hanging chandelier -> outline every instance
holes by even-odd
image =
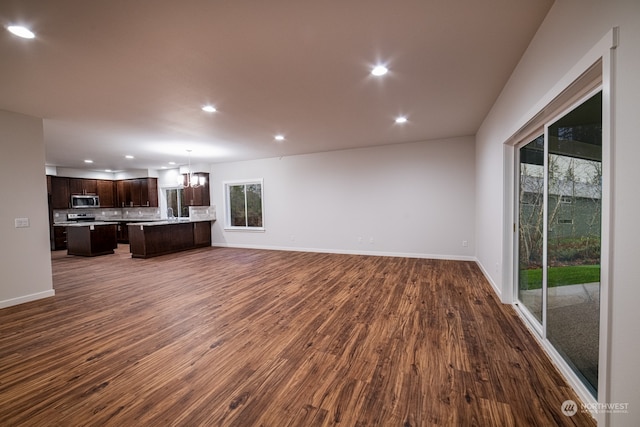
[[[187,148],[188,158],[188,167],[186,177],[181,174],[177,177],[178,184],[184,187],[196,188],[205,184],[207,179],[203,176],[198,176],[192,172],[191,165],[191,150]]]

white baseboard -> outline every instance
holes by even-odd
[[[19,297],[0,301],[0,309],[37,300],[54,296],[56,292],[53,289],[33,294],[26,295]]]
[[[471,256],[432,254],[413,253],[393,252],[371,251],[346,250],[338,249],[308,248],[276,246],[246,245],[238,244],[218,243],[214,242],[211,246],[218,247],[267,250],[290,251],[300,252],[323,253],[354,255],[381,256],[408,258],[435,259],[463,261],[477,261],[475,257]]]
[[[494,291],[498,297],[501,302],[502,300],[502,294],[501,290],[493,280],[481,262],[476,258],[474,258],[474,260],[480,269],[487,280],[491,285]]]

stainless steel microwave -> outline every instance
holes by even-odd
[[[100,207],[99,198],[97,195],[71,195],[71,208],[93,208]]]

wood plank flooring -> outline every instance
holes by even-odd
[[[595,426],[588,414],[562,415],[561,403],[567,399],[578,400],[509,306],[500,304],[476,265],[470,262],[212,248],[207,248],[150,259],[130,259],[127,245],[121,245],[115,254],[90,259],[65,255],[63,251],[52,254],[55,297],[0,310],[0,426],[515,426]]]

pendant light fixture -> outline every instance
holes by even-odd
[[[192,150],[187,148],[188,158],[188,167],[186,177],[186,186],[185,183],[185,179],[181,173],[177,178],[179,185],[186,187],[196,188],[205,184],[206,182],[206,178],[202,176],[198,176],[192,172],[191,165],[191,154]]]

